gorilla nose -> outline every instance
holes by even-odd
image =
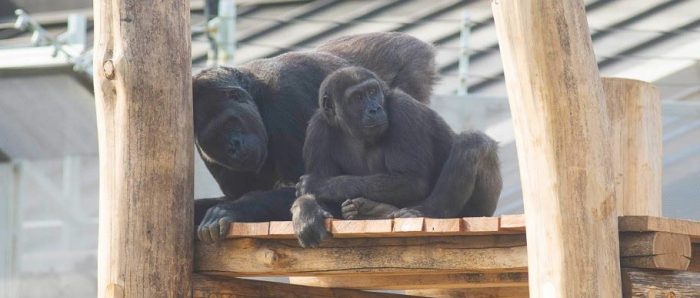
[[[376,106],[378,107],[371,108],[369,111],[370,114],[373,115],[377,114],[378,113],[382,110],[382,107],[380,106]]]
[[[240,137],[234,137],[229,141],[229,145],[228,152],[230,155],[236,155],[240,152],[242,147],[242,143],[243,143]]]

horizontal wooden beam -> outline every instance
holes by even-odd
[[[397,237],[449,236],[454,235],[492,235],[525,234],[525,219],[523,214],[516,215],[503,215],[499,217],[482,217],[438,219],[426,218],[405,218],[370,220],[344,220],[330,219],[326,221],[327,229],[337,238]],[[700,221],[684,220],[645,216],[620,216],[619,221],[619,232],[665,232],[686,235],[690,236],[691,241],[700,243]],[[244,237],[267,238],[274,239],[278,238],[291,239],[295,238],[291,221],[273,221],[258,223],[232,223],[226,238],[232,239]]]
[[[212,244],[197,242],[195,249],[195,271],[203,273],[213,273],[234,276],[269,276],[280,275],[284,276],[333,275],[397,274],[441,272],[471,272],[478,271],[505,272],[524,271],[527,266],[525,235],[496,235],[489,236],[414,237],[400,238],[354,238],[332,239],[323,242],[320,247],[312,249],[302,249],[296,240],[278,239],[239,238]]]
[[[647,231],[651,231],[666,232],[686,235],[690,236],[692,242],[700,242],[700,221],[674,219],[646,216],[623,216],[619,218],[619,230],[622,232],[630,231],[634,232]]]
[[[529,297],[529,292],[528,287],[507,287],[503,288],[483,288],[461,289],[442,289],[420,290],[410,290],[406,291],[406,294],[424,297],[447,298],[467,297],[490,298],[525,298]]]
[[[405,297],[407,296],[384,293],[367,292],[358,290],[354,290],[334,288],[324,288],[312,287],[264,281],[233,278],[228,278],[198,274],[193,274],[193,298],[226,297],[232,298],[243,297],[268,297],[273,298],[277,297],[281,298],[292,297],[322,297],[326,298],[339,297],[346,298],[363,297],[378,298]]]
[[[523,272],[527,270],[527,249],[524,234],[507,235],[367,238],[335,238],[324,241],[318,249],[302,249],[295,239],[236,238],[213,244],[197,242],[195,246],[195,271],[236,276],[304,276],[359,275],[377,276],[394,275],[413,275],[439,272],[443,274],[478,272],[500,273]],[[687,269],[691,258],[690,242],[688,236],[661,232],[626,232],[621,234],[621,251],[624,267],[682,270]],[[358,279],[355,288],[393,288],[391,279]],[[436,288],[443,287],[436,277],[422,276],[410,277],[417,280],[422,279]],[[445,282],[453,285],[466,281],[469,277],[454,275],[454,280]]]
[[[504,287],[527,287],[528,283],[528,276],[526,272],[507,272],[501,273],[479,272],[472,272],[470,273],[457,273],[397,275],[369,276],[331,276],[313,277],[309,276],[297,277],[290,277],[290,283],[309,286],[357,289],[392,290],[425,289],[481,288]]]
[[[664,232],[627,232],[620,234],[620,243],[621,265],[623,267],[680,270],[686,270],[689,265],[691,257],[691,244],[689,236]]]
[[[700,297],[700,273],[696,272],[670,271],[642,269],[623,268],[622,273],[622,285],[623,297],[647,297],[651,298],[660,297]]]

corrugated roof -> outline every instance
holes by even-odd
[[[457,71],[462,17],[466,11],[471,19],[469,86],[470,93],[500,97],[506,94],[499,51],[489,1],[454,0],[412,1],[385,0],[381,1],[341,1],[324,0],[247,7],[239,10],[237,25],[238,48],[236,54],[237,63],[276,55],[291,50],[312,48],[321,42],[341,35],[377,31],[401,31],[435,44],[437,51],[437,63],[442,77],[435,91],[437,95],[454,93],[458,83]],[[605,76],[618,76],[652,81],[658,86],[664,100],[692,100],[700,98],[700,13],[700,1],[664,0],[587,0],[586,5],[588,19],[601,74]],[[664,205],[667,215],[678,217],[700,218],[700,201],[689,195],[700,193],[700,171],[700,119],[664,116]],[[508,134],[512,130],[507,109],[489,111],[489,131],[498,131],[507,141],[502,141],[501,154],[505,184],[499,211],[509,213],[522,211],[521,193],[515,146]],[[193,40],[193,55],[195,59],[195,70],[203,68],[207,44],[202,36],[194,35]],[[201,11],[193,12],[192,24],[203,21]],[[12,40],[0,40],[0,47],[9,44]],[[13,38],[15,45],[18,39],[28,40],[26,35]],[[461,109],[470,109],[463,103]]]

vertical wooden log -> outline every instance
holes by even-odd
[[[94,0],[95,27],[94,78],[99,142],[100,182],[98,269],[98,297],[192,297],[191,279],[193,258],[193,145],[189,1]]]
[[[618,78],[602,78],[603,86],[606,96],[607,110],[610,123],[612,150],[611,151],[618,215],[630,215],[661,216],[662,131],[659,93],[653,85],[645,82],[635,80]]]
[[[616,204],[613,191],[608,123],[604,94],[592,48],[583,2],[579,0],[493,0],[492,5],[515,130],[515,137],[521,173],[527,232],[530,297],[617,297],[621,296]]]

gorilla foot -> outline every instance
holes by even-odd
[[[396,211],[392,213],[391,217],[396,218],[409,218],[420,217],[424,217],[424,213],[421,211],[417,209],[411,208],[403,208],[401,209]]]
[[[332,214],[322,208],[316,201],[312,195],[303,195],[296,200],[291,208],[293,225],[295,233],[300,245],[305,248],[316,247],[327,237],[331,234],[326,230],[325,219],[333,217]]]
[[[371,219],[390,218],[393,213],[399,210],[397,207],[388,204],[382,203],[363,198],[348,199],[342,203],[342,214],[344,219]]]

